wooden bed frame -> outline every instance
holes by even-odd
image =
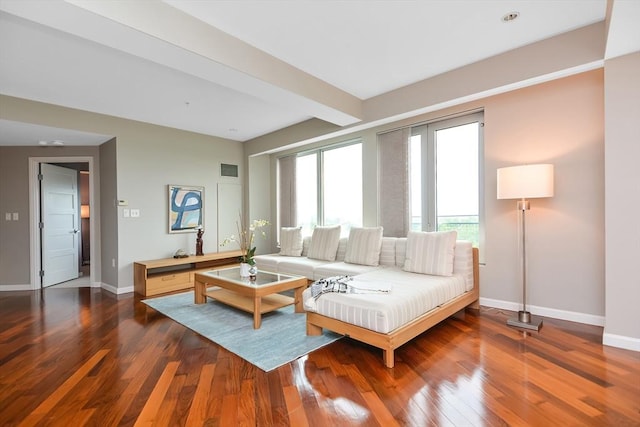
[[[473,276],[474,284],[473,289],[426,313],[389,333],[381,333],[312,312],[307,312],[307,335],[321,335],[324,328],[379,348],[383,350],[384,365],[389,368],[394,368],[394,350],[450,316],[466,308],[479,309],[479,272],[478,249],[473,247]]]

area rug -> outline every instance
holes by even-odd
[[[236,309],[210,299],[204,304],[194,304],[193,292],[172,295],[144,300],[145,304],[168,317],[216,343],[266,372],[270,371],[337,340],[343,336],[327,331],[319,336],[306,336],[306,316],[301,313],[295,313],[292,305],[270,313],[263,314],[261,329],[253,329],[253,315]]]

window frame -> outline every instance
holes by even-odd
[[[484,149],[484,109],[475,109],[457,114],[377,132],[378,156],[378,216],[380,224],[391,230],[390,236],[402,237],[410,231],[435,231],[438,227],[438,219],[444,224],[448,215],[447,205],[445,198],[439,201],[444,202],[441,218],[437,218],[438,210],[437,202],[438,188],[437,178],[453,179],[449,176],[438,174],[437,165],[436,150],[441,151],[447,161],[454,160],[451,164],[455,168],[455,155],[455,151],[447,153],[446,145],[438,147],[435,140],[437,132],[466,125],[473,124],[478,137],[474,139],[474,152],[477,148],[477,161],[473,166],[477,171],[477,178],[470,184],[477,185],[477,203],[477,217],[478,231],[473,234],[474,245],[482,248],[485,244]],[[401,176],[403,169],[407,172],[403,180]],[[463,134],[464,141],[471,141]],[[445,141],[450,137],[445,133]],[[472,191],[473,187],[466,187]]]
[[[363,161],[364,153],[363,148],[365,147],[361,138],[357,138],[309,150],[302,151],[295,154],[296,159],[309,155],[316,155],[316,168],[317,172],[316,187],[316,199],[318,226],[325,226],[325,210],[324,195],[325,189],[324,153],[353,145],[360,145],[361,151],[360,161],[362,170],[364,167]],[[364,215],[364,204],[362,203],[360,207],[360,226],[362,226]],[[364,194],[364,188],[361,188],[361,193]],[[364,186],[364,180],[360,183]],[[298,223],[297,218],[295,223]]]

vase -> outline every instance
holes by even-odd
[[[252,266],[250,264],[246,263],[240,263],[240,276],[243,277],[249,277],[250,275],[250,270]]]

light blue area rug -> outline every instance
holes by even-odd
[[[306,317],[304,313],[295,313],[292,305],[270,313],[263,314],[261,329],[253,330],[253,315],[222,304],[210,299],[204,304],[194,304],[193,291],[169,296],[143,300],[148,306],[205,337],[267,372],[285,364],[339,339],[342,336],[325,330],[322,336],[306,336]]]

